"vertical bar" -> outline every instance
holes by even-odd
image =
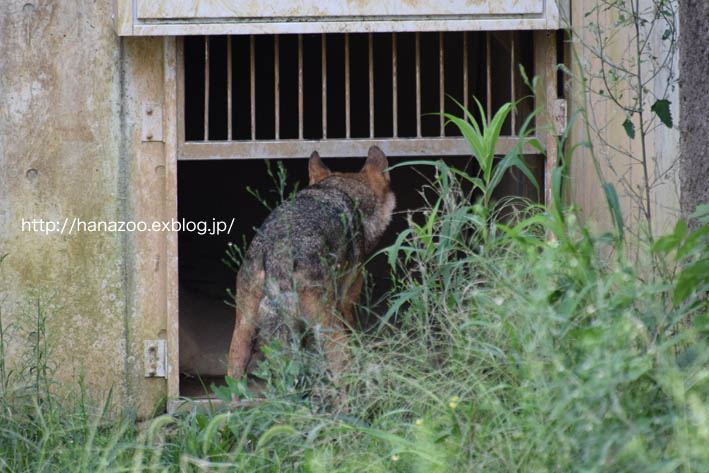
[[[302,34],[299,34],[298,37],[298,135],[299,139],[303,140],[303,118],[304,114],[303,105],[303,89],[304,85],[303,80],[303,47]]]
[[[510,41],[511,57],[510,71],[511,77],[510,84],[511,82],[511,88],[510,92],[511,102],[514,103],[516,99],[515,86],[515,73],[516,51],[515,53],[516,45],[516,32],[510,32],[511,37]],[[516,135],[516,105],[511,112],[511,134],[512,136]]]
[[[491,36],[490,32],[486,32],[486,91],[487,101],[486,106],[487,122],[490,123],[491,119],[492,102],[491,73]]]
[[[177,169],[180,150],[180,143],[184,141],[184,59],[183,38],[165,37],[163,41],[164,47],[164,67],[163,71],[164,83],[164,108],[165,132],[163,136],[165,141],[163,182],[158,185],[164,189],[161,193],[162,202],[156,202],[162,207],[160,218],[164,221],[178,218],[177,205]],[[170,368],[167,374],[168,411],[170,407],[170,401],[176,402],[179,398],[179,316],[178,312],[179,304],[178,285],[179,287],[178,242],[177,232],[165,232],[163,238],[164,242],[160,244],[159,258],[166,263],[159,265],[159,272],[154,276],[161,280],[160,290],[165,297],[158,310],[166,312],[167,350],[167,361]]]
[[[444,88],[445,84],[444,69],[444,36],[443,32],[439,32],[439,102],[439,118],[440,136],[445,136],[444,123],[444,118],[443,114],[444,110],[444,105],[445,93]]]
[[[469,95],[468,60],[468,33],[463,31],[463,82],[464,92],[463,104],[465,109],[468,110],[469,99]],[[468,118],[466,113],[464,119],[466,122]]]
[[[420,59],[420,33],[417,31],[415,34],[415,59],[416,81],[416,117],[417,137],[421,137],[421,82]]]
[[[556,60],[556,46],[555,33],[540,30],[533,33],[534,54],[534,75],[540,77],[535,94],[535,106],[544,106],[551,110],[556,92],[556,75],[553,70]],[[552,191],[552,173],[557,164],[558,143],[551,130],[551,125],[548,121],[548,114],[540,114],[535,117],[536,122],[535,133],[537,140],[546,148],[544,176],[544,204],[551,208],[553,204]]]
[[[255,45],[254,36],[250,34],[250,97],[251,131],[251,139],[256,140],[256,116],[255,109],[256,103],[255,82]]]
[[[209,36],[205,35],[205,74],[204,97],[204,141],[209,141],[209,78],[210,66],[209,43]]]
[[[280,94],[279,92],[280,86],[279,51],[280,53],[279,42],[279,36],[277,33],[274,37],[274,95],[275,129],[275,138],[277,141],[280,137]]]
[[[397,34],[392,32],[392,103],[393,108],[392,112],[393,122],[393,137],[398,137],[398,102],[397,79],[397,39]]]
[[[350,98],[350,52],[349,33],[345,33],[345,97],[346,105],[345,103],[346,134],[346,138],[350,138],[351,136]]]
[[[233,106],[232,81],[232,36],[228,36],[227,39],[227,110],[227,140],[230,141],[233,139],[233,112],[232,114]]]
[[[373,53],[373,37],[371,32],[368,33],[369,73],[369,118],[370,138],[374,138],[374,76]]]
[[[327,72],[326,39],[326,34],[321,34],[321,78],[322,100],[322,138],[327,139]]]
[[[177,110],[177,128],[176,132],[177,148],[177,159],[181,159],[181,150],[180,145],[186,141],[185,106],[185,87],[184,38],[177,38],[176,45],[177,68],[176,71],[177,77],[176,81],[177,89],[177,100],[176,104]]]

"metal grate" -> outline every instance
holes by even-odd
[[[531,75],[534,70],[532,32],[440,32],[280,35],[206,36],[186,37],[179,45],[178,117],[179,159],[224,159],[304,157],[317,148],[325,156],[335,157],[358,156],[370,145],[377,144],[389,154],[407,156],[427,154],[438,155],[469,154],[468,147],[455,126],[446,126],[442,111],[461,115],[461,110],[445,95],[450,95],[478,115],[471,96],[479,97],[488,119],[502,103],[526,96],[517,65],[522,64]],[[504,127],[499,152],[503,153],[515,143],[521,117],[533,109],[533,99],[527,99],[509,117]]]

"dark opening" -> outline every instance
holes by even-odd
[[[273,112],[275,103],[274,84],[275,84],[274,73],[274,36],[270,35],[259,35],[254,37],[255,47],[255,72],[257,80],[255,82],[256,135],[256,139],[260,140],[265,139],[275,139],[275,116]],[[267,109],[271,113],[264,113]]]
[[[389,137],[393,136],[393,99],[392,76],[392,34],[378,34],[373,36],[373,52],[374,70],[376,71],[374,85],[374,100],[375,104],[374,117],[375,137]]]
[[[331,35],[326,35],[326,59],[327,65],[326,70],[327,80],[326,84],[327,104],[327,137],[330,138],[344,137],[346,128],[345,115],[345,64],[344,60],[345,54],[345,34],[333,34]]]
[[[567,30],[556,30],[556,50],[557,54],[556,63],[560,65],[565,64],[565,50],[566,44],[565,37],[567,34]],[[561,98],[565,98],[564,83],[564,75],[563,71],[560,67],[556,72],[557,76],[557,97]]]
[[[317,34],[310,34],[308,35],[303,35],[303,51],[304,105],[303,109],[304,121],[304,139],[322,139],[322,90],[321,86],[322,66],[322,36]]]
[[[250,76],[251,72],[250,57],[250,40],[248,36],[232,36],[232,131],[234,140],[247,140],[251,138],[251,112],[250,89]]]
[[[178,238],[179,264],[179,309],[180,395],[197,397],[203,394],[202,384],[221,383],[226,372],[226,361],[234,325],[234,309],[228,305],[227,288],[235,289],[235,273],[222,262],[229,244],[242,245],[244,241],[249,242],[270,211],[247,190],[247,184],[274,206],[278,201],[273,182],[267,173],[264,160],[225,160],[201,162],[178,161],[178,216],[180,220],[211,223],[217,221],[234,222],[231,234],[211,235],[185,231],[180,232]],[[433,177],[433,168],[429,166],[397,168],[391,172],[392,186],[397,198],[397,205],[392,223],[380,242],[380,247],[391,244],[406,226],[407,210],[419,208],[424,204],[420,192]],[[359,330],[369,327],[386,309],[383,297],[390,287],[388,264],[381,254],[367,266],[373,281],[364,291],[359,303],[370,310],[359,310]],[[307,159],[291,159],[284,162],[288,177],[287,192],[307,185]],[[501,185],[501,195],[520,194],[535,199],[536,192],[523,176],[509,175]],[[342,171],[359,171],[365,159],[324,159],[330,169]],[[448,163],[475,175],[477,171],[474,160],[469,157],[449,157],[442,157]],[[543,165],[542,159],[529,159],[538,180],[542,179]],[[390,166],[402,162],[405,158],[389,157]],[[271,161],[274,170],[277,162]]]
[[[440,38],[443,37],[444,79],[444,111],[461,117],[462,111],[448,96],[464,104],[464,37],[468,44],[468,106],[477,121],[479,113],[472,96],[481,102],[483,110],[487,110],[487,38],[490,37],[491,92],[493,112],[512,99],[512,75],[515,75],[515,97],[519,98],[531,92],[523,84],[518,65],[522,64],[530,77],[534,71],[532,32],[447,32],[443,33],[420,33],[421,136],[442,137],[440,126]],[[369,108],[369,34],[349,34],[350,129],[352,138],[370,137],[370,114],[374,114],[374,136],[380,138],[394,137],[393,114],[392,33],[373,33],[374,108]],[[254,35],[255,139],[260,140],[275,140],[275,39],[274,35]],[[184,39],[185,81],[185,135],[187,141],[204,141],[205,55],[205,36],[195,36]],[[298,139],[299,102],[298,35],[278,35],[279,91],[279,139]],[[346,138],[346,117],[345,34],[326,34],[326,60],[327,138]],[[303,34],[303,138],[322,139],[322,50],[323,34]],[[252,139],[251,106],[251,36],[232,36],[232,133],[234,141]],[[396,33],[397,79],[397,124],[399,137],[416,137],[416,33]],[[209,38],[209,141],[227,140],[227,37],[217,36]],[[533,108],[533,100],[525,100],[516,117],[525,117]],[[458,129],[448,124],[446,136],[459,136]],[[517,64],[511,65],[511,51],[513,34]],[[505,136],[512,133],[509,117],[502,132]],[[516,132],[523,120],[518,118]]]
[[[191,396],[203,395],[202,384],[222,383],[234,324],[234,309],[228,305],[227,288],[234,289],[235,273],[222,262],[229,244],[240,245],[250,240],[269,212],[246,188],[251,188],[274,205],[277,201],[274,184],[262,160],[178,161],[178,217],[190,222],[234,222],[231,234],[213,235],[182,231],[178,237],[179,263],[180,395]],[[253,40],[254,54],[256,140],[275,139],[274,36],[232,36],[232,132],[234,140],[252,140],[250,48]],[[369,113],[374,113],[374,137],[393,137],[393,133],[392,33],[372,34],[374,70],[374,110],[369,108],[369,35],[350,34],[351,137],[369,137]],[[443,53],[445,66],[444,91],[463,104],[463,41],[467,36],[469,109],[477,120],[480,114],[472,98],[477,97],[485,111],[487,106],[486,32],[444,33]],[[185,83],[185,136],[187,141],[204,141],[205,37],[188,37],[184,39]],[[321,140],[323,116],[322,87],[322,35],[303,35],[303,138]],[[511,99],[511,37],[516,34],[517,57],[532,77],[534,69],[532,33],[491,33],[492,110]],[[280,35],[279,40],[279,65],[280,139],[298,139],[298,35]],[[396,33],[398,137],[416,137],[415,33]],[[421,33],[421,130],[424,137],[441,135],[439,115],[430,115],[440,112],[439,33]],[[342,33],[325,35],[327,60],[327,138],[345,138],[345,37]],[[227,37],[210,38],[209,101],[209,140],[227,140]],[[433,177],[434,167],[398,168],[392,171],[392,186],[397,196],[397,209],[391,225],[379,245],[391,244],[406,226],[406,211],[424,205],[420,192]],[[360,310],[360,329],[366,329],[387,307],[382,297],[390,287],[388,266],[383,255],[367,265],[373,281],[359,302],[371,310]],[[537,201],[537,192],[521,173],[513,172],[498,186],[498,196],[521,195]],[[291,159],[283,162],[288,174],[288,191],[307,185],[307,159]],[[364,159],[324,159],[333,170],[358,171]],[[449,156],[441,158],[472,175],[478,174],[474,158]],[[543,160],[538,157],[526,158],[540,185],[543,178]],[[460,117],[462,110],[446,96],[443,110]],[[533,100],[525,100],[520,104],[517,129],[523,120],[519,117],[533,109]],[[515,67],[515,97],[528,93]],[[412,158],[389,157],[390,166]],[[447,137],[460,134],[451,124],[446,129]],[[510,134],[511,123],[508,117],[505,133]]]
[[[188,141],[195,141],[204,139],[204,104],[205,59],[204,44],[204,37],[184,37],[184,55],[185,71],[184,75],[185,91],[185,108],[184,112],[185,124],[185,139]]]

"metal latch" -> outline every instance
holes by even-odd
[[[144,340],[144,355],[145,377],[166,377],[166,348],[167,344],[165,339],[157,339],[153,340]]]

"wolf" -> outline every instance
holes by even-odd
[[[236,278],[236,321],[229,352],[228,375],[237,379],[253,369],[262,345],[267,345],[275,338],[283,339],[294,333],[301,333],[308,327],[316,327],[324,333],[322,346],[334,380],[342,370],[349,356],[347,348],[347,328],[354,323],[354,309],[363,285],[362,265],[373,250],[390,222],[395,205],[395,196],[391,189],[387,157],[377,146],[369,148],[367,160],[360,171],[351,173],[333,172],[323,163],[316,150],[309,159],[309,185],[276,208],[265,220],[250,244]]]

